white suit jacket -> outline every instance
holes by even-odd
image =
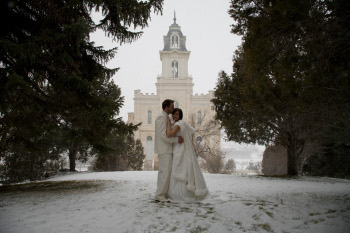
[[[167,113],[163,111],[162,111],[160,115],[156,118],[155,123],[155,136],[154,149],[154,153],[159,154],[157,155],[164,154],[172,154],[172,143],[176,143],[179,139],[177,137],[173,137],[169,138],[166,136],[167,118]]]

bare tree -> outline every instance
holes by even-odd
[[[254,162],[250,161],[248,167],[246,169],[250,171],[252,171],[258,174],[259,174],[263,173],[261,172],[262,168],[261,162]]]
[[[218,150],[219,151],[212,151],[212,150],[205,153],[204,154],[203,159],[200,164],[201,167],[205,170],[210,173],[223,173],[224,164],[225,156],[222,151]]]
[[[225,153],[221,150],[220,145],[220,131],[218,123],[214,119],[213,115],[208,111],[204,111],[199,118],[195,113],[189,114],[188,119],[188,123],[195,129],[195,133],[192,139],[194,148],[197,155],[201,160],[200,164],[203,169],[210,173],[222,173],[224,166]]]
[[[235,171],[236,167],[236,165],[233,159],[230,159],[225,163],[224,168],[225,169],[223,169],[225,173],[231,174]]]

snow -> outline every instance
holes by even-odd
[[[53,177],[47,181],[90,181],[94,184],[100,184],[97,188],[80,189],[76,190],[34,191],[0,192],[0,233],[20,233],[89,232],[238,232],[342,232],[350,232],[350,180],[308,177],[291,178],[293,179],[256,176],[246,176],[211,174],[204,174],[210,193],[206,199],[197,203],[154,203],[153,198],[156,187],[157,171],[129,171],[127,172],[88,172],[70,173]]]

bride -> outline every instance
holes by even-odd
[[[173,159],[170,183],[168,193],[169,198],[173,201],[192,202],[203,199],[208,192],[204,178],[199,166],[195,152],[192,143],[192,137],[194,130],[189,124],[182,120],[183,116],[182,110],[178,108],[175,108],[172,115],[173,119],[175,123],[173,127],[172,126],[170,117],[167,118],[167,128],[166,133],[167,137],[183,136],[184,142],[183,144],[173,143]]]

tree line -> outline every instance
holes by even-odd
[[[98,0],[70,1],[6,0],[1,2],[1,14],[5,20],[1,20],[0,43],[0,176],[3,183],[40,179],[48,169],[57,167],[62,153],[69,156],[70,170],[75,171],[75,160],[85,161],[93,155],[96,159],[94,165],[95,170],[141,169],[144,157],[141,141],[134,139],[133,134],[139,125],[127,124],[118,115],[124,101],[120,88],[111,80],[119,68],[107,68],[106,63],[116,56],[117,48],[107,50],[91,41],[89,35],[96,30],[102,30],[118,44],[130,43],[142,36],[142,29],[147,26],[151,12],[162,13],[163,0],[140,1],[136,0]],[[350,58],[350,36],[349,1],[343,0],[232,0],[229,13],[233,20],[232,33],[242,36],[242,44],[235,52],[233,59],[233,70],[231,74],[220,72],[213,99],[218,123],[223,127],[229,140],[246,143],[255,143],[286,148],[288,174],[296,175],[306,171],[313,175],[322,165],[325,171],[336,168],[343,177],[350,175],[350,91],[349,64]],[[221,152],[213,150],[201,143],[197,143],[198,154],[205,160],[207,170],[212,169],[210,164],[219,164],[220,169],[225,170]],[[91,16],[94,11],[102,12],[102,19],[95,23]]]

